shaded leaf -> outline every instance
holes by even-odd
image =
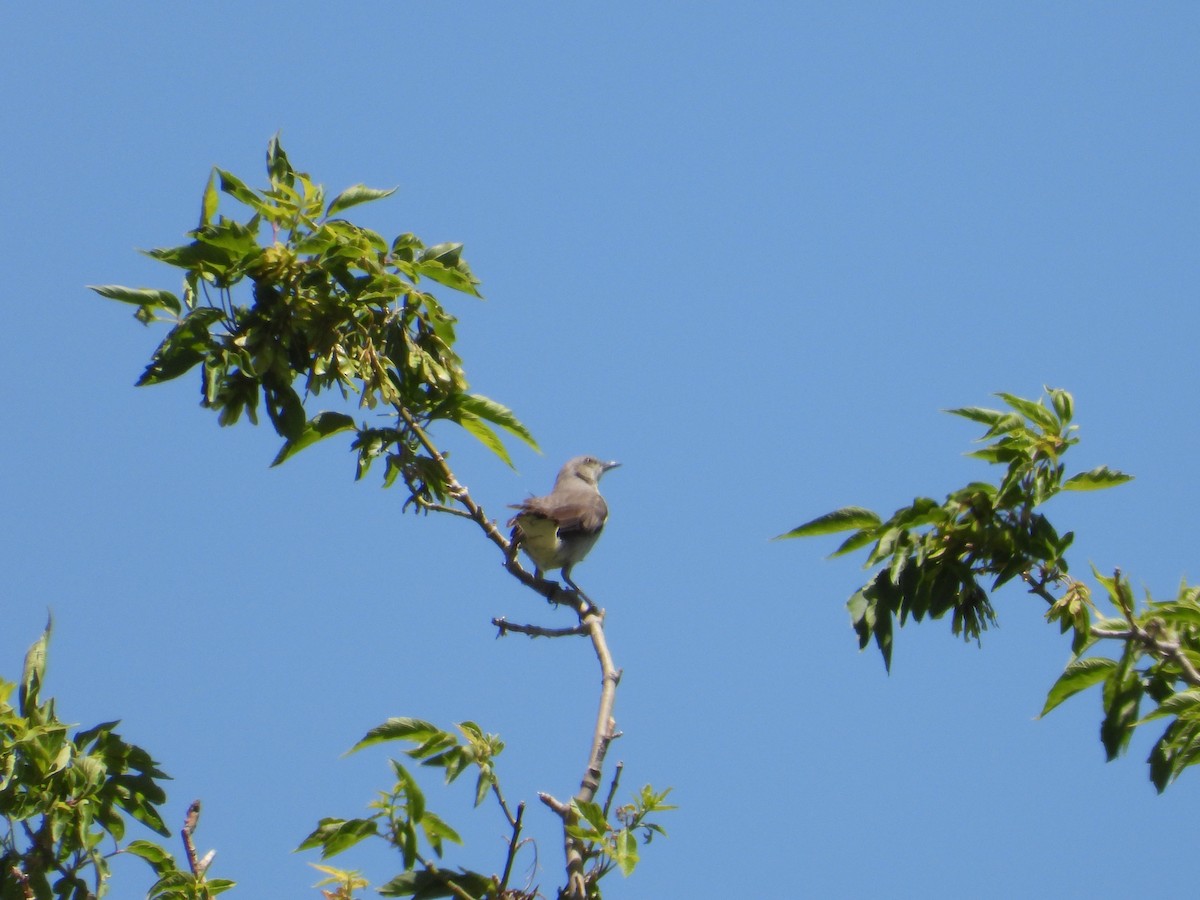
[[[358,819],[344,820],[332,818],[321,819],[317,828],[298,846],[297,850],[320,848],[322,858],[332,857],[368,837],[378,833],[376,822],[371,819]]]
[[[352,417],[341,413],[326,411],[318,414],[309,420],[301,432],[293,439],[286,441],[270,465],[275,467],[302,450],[334,434],[345,431],[356,431],[357,427]]]

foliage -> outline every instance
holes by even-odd
[[[504,797],[494,764],[505,745],[496,735],[484,733],[474,722],[458,723],[456,734],[419,719],[393,717],[370,731],[352,748],[352,752],[386,742],[399,741],[414,745],[403,752],[424,766],[443,769],[447,785],[469,770],[475,770],[474,805],[479,808],[489,795],[493,796],[511,831],[503,875],[489,875],[461,868],[452,871],[440,866],[446,843],[462,843],[456,831],[427,807],[425,796],[413,774],[401,762],[390,760],[395,784],[370,805],[371,814],[363,819],[324,818],[298,849],[319,849],[323,859],[338,855],[367,838],[380,838],[400,853],[404,870],[378,889],[382,896],[425,898],[443,897],[514,900],[539,896],[535,887],[513,888],[509,885],[516,854],[527,842],[521,838],[524,803],[514,813]],[[658,794],[646,786],[630,804],[615,811],[619,828],[609,823],[609,809],[590,802],[575,805],[581,822],[567,830],[587,846],[586,857],[592,864],[588,879],[591,896],[600,897],[596,882],[616,865],[628,876],[638,862],[636,837],[641,834],[647,844],[655,833],[666,834],[649,816],[673,808],[664,802],[667,791]],[[351,873],[323,868],[344,884]]]
[[[49,625],[27,653],[19,685],[0,680],[0,824],[0,899],[5,900],[45,900],[52,896],[74,900],[101,896],[106,892],[110,871],[109,861],[116,852],[126,852],[146,858],[166,852],[150,841],[133,841],[122,851],[118,843],[125,837],[126,815],[161,835],[169,834],[157,809],[166,799],[160,782],[167,777],[145,750],[124,741],[115,731],[118,722],[108,722],[69,734],[69,726],[57,719],[54,699],[42,699],[51,629]],[[9,701],[15,688],[18,694],[15,708]],[[106,836],[114,843],[110,850],[103,846]]]
[[[577,815],[577,824],[570,826],[567,831],[583,843],[585,860],[590,866],[588,882],[594,884],[615,867],[619,868],[623,875],[628,876],[636,866],[640,858],[637,841],[639,836],[648,845],[656,834],[666,835],[665,829],[649,819],[651,815],[677,808],[664,802],[671,789],[658,792],[646,784],[630,803],[615,810],[615,818],[620,827],[611,824],[609,813],[610,802],[603,807],[594,802],[573,803],[573,807]]]
[[[522,568],[517,546],[460,484],[428,430],[434,422],[454,421],[508,463],[509,455],[497,432],[506,432],[536,448],[532,436],[506,407],[468,390],[462,363],[454,350],[456,320],[421,284],[425,280],[478,298],[478,283],[456,243],[427,246],[411,233],[390,240],[339,217],[347,208],[392,194],[357,184],[326,203],[324,189],[291,165],[277,137],[267,146],[267,188],[258,192],[225,170],[215,169],[204,191],[199,225],[185,245],[148,251],[151,256],[185,271],[182,292],[108,285],[92,288],[104,297],[134,304],[138,321],[172,325],[137,384],[158,384],[199,368],[202,405],[217,411],[220,425],[233,425],[244,414],[255,423],[260,402],[283,443],[274,464],[333,434],[352,433],[359,479],[376,459],[385,459],[384,485],[402,480],[409,492],[404,507],[458,515],[474,522],[503,555],[505,571],[552,603],[569,605],[579,617],[578,627],[557,630],[492,619],[503,633],[588,637],[601,668],[601,700],[584,779],[570,804],[543,792],[538,798],[563,820],[567,884],[559,895],[577,900],[600,896],[596,882],[615,865],[628,875],[637,861],[635,836],[663,832],[648,816],[670,808],[650,787],[617,813],[619,825],[607,825],[608,804],[598,818],[593,803],[615,727],[612,711],[619,674],[609,653],[601,611],[577,590],[569,591]],[[380,795],[364,819],[323,819],[302,845],[331,857],[372,836],[398,849],[405,870],[378,890],[386,896],[511,899],[537,895],[508,885],[521,838],[524,803],[512,811],[505,802],[492,764],[504,744],[465,721],[455,735],[416,719],[392,719],[367,735],[356,748],[394,739],[417,743],[408,756],[444,769],[449,783],[469,768],[477,771],[475,805],[493,794],[512,832],[502,875],[444,869],[436,862],[459,835],[426,806],[424,794],[409,769],[393,761],[394,785]],[[346,900],[365,885],[359,873],[323,867],[325,896]],[[309,409],[314,397],[336,395],[343,407],[378,411],[384,422],[357,421],[343,408]],[[222,193],[245,210],[242,220],[217,214]],[[143,855],[153,864],[172,867],[162,877],[184,878],[172,861],[147,849]],[[204,874],[189,846],[189,866],[201,886]]]
[[[185,271],[181,296],[165,290],[107,285],[92,287],[102,296],[137,305],[136,318],[145,323],[164,321],[172,326],[137,383],[144,386],[171,380],[199,367],[202,405],[217,412],[220,425],[233,425],[244,415],[256,424],[260,402],[283,443],[274,465],[332,434],[352,433],[359,479],[380,457],[386,461],[384,484],[402,479],[418,509],[445,502],[455,491],[420,434],[435,420],[456,422],[504,460],[511,461],[496,428],[536,446],[530,433],[505,406],[469,391],[461,360],[454,350],[456,320],[431,293],[419,287],[423,279],[479,298],[478,283],[463,257],[461,244],[445,243],[429,246],[409,232],[390,240],[339,217],[355,205],[389,196],[393,191],[354,185],[326,203],[324,189],[293,167],[276,137],[267,151],[268,188],[255,191],[229,172],[215,169],[204,191],[199,224],[185,245],[148,251],[150,256]],[[312,412],[307,405],[318,395],[331,393],[364,409],[390,408],[391,424],[358,422],[342,408]],[[222,193],[247,211],[242,221],[217,214]]]
[[[1047,389],[1047,397],[1033,401],[1002,392],[1007,411],[970,407],[949,411],[985,426],[984,446],[970,455],[1005,469],[998,483],[973,482],[949,494],[943,503],[920,497],[885,520],[868,509],[848,506],[807,522],[779,537],[805,537],[852,531],[834,553],[835,557],[868,546],[866,568],[879,567],[870,581],[851,596],[848,606],[861,649],[873,640],[890,669],[895,625],[951,615],[953,633],[975,641],[995,618],[991,594],[1015,578],[1050,605],[1045,617],[1072,636],[1073,659],[1050,691],[1042,714],[1084,689],[1101,684],[1104,715],[1100,737],[1109,760],[1126,750],[1135,727],[1160,718],[1170,722],[1149,756],[1151,780],[1160,792],[1186,767],[1200,760],[1200,589],[1183,584],[1174,600],[1157,602],[1148,597],[1139,609],[1127,579],[1117,570],[1111,579],[1094,572],[1115,615],[1105,617],[1095,607],[1088,585],[1071,577],[1065,555],[1074,533],[1060,534],[1039,509],[1062,490],[1089,491],[1125,483],[1132,477],[1104,467],[1066,477],[1062,456],[1076,443],[1072,396],[1064,390]],[[1092,654],[1105,640],[1124,642],[1116,659]],[[1143,717],[1139,711],[1146,700],[1156,707]]]

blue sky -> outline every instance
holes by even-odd
[[[218,429],[190,378],[147,390],[131,386],[161,335],[82,287],[93,282],[176,288],[176,274],[134,251],[181,241],[213,164],[260,184],[265,143],[278,130],[294,164],[336,191],[357,181],[400,191],[357,217],[382,232],[464,242],[487,301],[450,298],[472,387],[512,407],[538,436],[544,456],[517,447],[515,473],[447,429],[457,473],[494,517],[528,492],[544,493],[565,458],[586,451],[625,463],[604,482],[613,517],[601,543],[574,575],[608,610],[609,639],[624,674],[617,709],[625,785],[673,785],[679,807],[631,880],[606,882],[608,897],[853,896],[1129,896],[1154,885],[1175,894],[1193,885],[1177,854],[1194,822],[1195,772],[1158,798],[1146,778],[1147,734],[1120,763],[1103,764],[1097,697],[1079,697],[1042,722],[1034,718],[1069,652],[1036,601],[1016,590],[998,597],[1001,624],[978,649],[957,643],[944,622],[900,632],[890,678],[875,653],[858,654],[843,603],[864,577],[853,560],[824,560],[834,542],[769,543],[770,536],[846,503],[890,510],[990,473],[961,455],[976,432],[938,410],[1058,385],[1074,392],[1082,437],[1074,469],[1110,464],[1138,476],[1119,490],[1060,499],[1047,511],[1061,530],[1075,529],[1074,570],[1121,568],[1156,595],[1195,577],[1196,325],[1200,10],[1192,3],[322,4],[23,4],[1,10],[6,217],[0,231],[8,300],[2,462],[4,593],[0,670],[11,680],[52,607],[56,621],[49,685],[68,721],[116,719],[174,775],[167,815],[174,826],[195,796],[206,802],[198,838],[244,897],[315,897],[311,855],[290,853],[322,815],[357,815],[388,778],[385,750],[340,756],[366,730],[391,715],[477,721],[509,742],[500,767],[509,797],[528,799],[544,889],[557,885],[561,849],[536,791],[568,796],[579,780],[596,698],[595,663],[584,644],[494,638],[490,617],[566,624],[503,575],[492,549],[462,523],[401,516],[402,494],[352,480],[352,456],[332,441],[270,470],[277,439],[265,428]],[[499,817],[429,780],[430,804],[469,838],[457,862],[491,871],[502,865]],[[121,866],[114,897],[141,897],[147,875],[134,860]],[[384,854],[342,856],[380,883],[400,869]]]

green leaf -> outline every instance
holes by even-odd
[[[219,195],[216,186],[216,175],[215,171],[210,174],[203,196],[201,213],[199,225],[204,226],[211,222],[217,211],[219,202]]]
[[[1089,471],[1077,474],[1066,480],[1062,485],[1062,490],[1087,491],[1108,488],[1131,481],[1134,477],[1118,471],[1112,470],[1105,466],[1101,466]]]
[[[598,803],[591,802],[578,802],[574,804],[581,815],[591,826],[596,832],[602,834],[608,831],[609,827],[603,810]]]
[[[1052,433],[1058,433],[1060,425],[1055,415],[1038,401],[1033,401],[1007,393],[1001,392],[996,395],[1001,398],[1011,407],[1046,431]]]
[[[461,413],[455,418],[459,425],[509,466],[513,468],[513,463],[506,448],[495,431],[474,415],[466,413]]]
[[[880,517],[872,511],[861,507],[852,506],[839,509],[812,520],[774,538],[776,540],[815,536],[853,530],[871,529],[881,524]]]
[[[372,819],[360,819],[344,820],[332,818],[327,818],[320,821],[317,828],[298,846],[297,851],[321,847],[321,858],[328,858],[338,854],[368,837],[378,833],[376,822]]]
[[[349,751],[354,752],[372,745],[393,740],[406,740],[423,744],[448,738],[451,744],[456,743],[454,736],[438,728],[430,722],[409,717],[393,717],[372,729]]]
[[[176,864],[171,854],[159,845],[149,841],[139,839],[131,842],[123,848],[122,852],[141,858],[151,865],[156,875],[161,876],[165,873],[176,869]]]
[[[1126,644],[1122,657],[1105,682],[1103,692],[1105,716],[1101,724],[1100,734],[1107,758],[1110,762],[1124,752],[1130,741],[1138,720],[1138,715],[1141,698],[1144,691],[1136,664],[1141,650],[1131,642]]]
[[[1072,661],[1067,667],[1049,691],[1045,704],[1038,717],[1044,716],[1054,708],[1073,695],[1102,682],[1110,675],[1117,665],[1117,660],[1100,657],[1089,657]]]
[[[830,558],[847,554],[869,544],[875,540],[877,532],[874,528],[868,528],[857,532],[846,539],[834,552],[830,554]]]
[[[1056,413],[1061,421],[1065,424],[1070,422],[1073,417],[1073,396],[1068,392],[1061,389],[1054,389],[1047,386],[1045,389],[1049,395]]]
[[[477,297],[482,297],[477,288],[480,282],[476,279],[466,262],[461,257],[462,243],[443,243],[425,249],[413,264],[414,271],[439,283]]]
[[[539,446],[531,433],[524,424],[520,422],[509,408],[485,396],[477,394],[462,394],[457,399],[457,407],[481,419],[496,425],[520,439],[534,450],[540,452]]]
[[[330,203],[326,211],[326,216],[331,216],[355,205],[385,198],[396,192],[397,188],[385,189],[387,190],[371,188],[363,184],[356,184],[337,195]]]
[[[431,900],[435,898],[467,895],[473,897],[482,897],[498,889],[495,879],[475,872],[463,871],[455,873],[444,870],[435,871],[425,869],[417,871],[408,871],[396,876],[378,889],[379,895],[387,897],[412,897],[416,900]],[[451,885],[458,888],[460,892],[456,893]]]
[[[965,407],[945,410],[947,413],[965,418],[985,425],[993,426],[1007,415],[1000,411],[977,407]]]
[[[257,193],[246,186],[242,181],[232,174],[216,167],[214,170],[219,179],[220,190],[247,205],[257,210],[261,209],[263,205]]]
[[[613,855],[623,875],[627,877],[633,872],[639,860],[639,855],[636,838],[633,832],[627,829],[622,829],[617,836]]]
[[[348,414],[326,411],[318,414],[308,421],[302,431],[293,439],[286,441],[270,466],[277,466],[300,451],[336,433],[357,430],[356,422]]]
[[[104,297],[150,309],[164,309],[178,315],[182,312],[182,304],[178,297],[170,291],[144,288],[138,289],[115,285],[88,285],[89,288]]]
[[[19,714],[28,717],[38,702],[41,685],[44,680],[48,650],[48,644],[52,631],[52,621],[48,620],[47,624],[41,636],[30,646],[25,655],[19,695]]]
[[[1200,689],[1192,688],[1175,694],[1164,699],[1155,710],[1145,716],[1138,724],[1167,716],[1177,716],[1183,718],[1196,718],[1200,708]]]
[[[137,382],[138,386],[160,383],[180,376],[201,362],[214,344],[208,329],[225,315],[221,310],[213,307],[200,307],[187,314],[181,322],[175,326],[155,351],[151,362]]]
[[[273,184],[281,184],[290,187],[294,185],[294,171],[280,142],[278,132],[269,141],[267,153],[267,168],[268,174]]]

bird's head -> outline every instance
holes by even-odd
[[[568,461],[559,472],[556,484],[575,479],[579,479],[592,486],[596,486],[604,473],[611,469],[618,467],[621,463],[614,461],[604,461],[592,456],[578,456]]]

